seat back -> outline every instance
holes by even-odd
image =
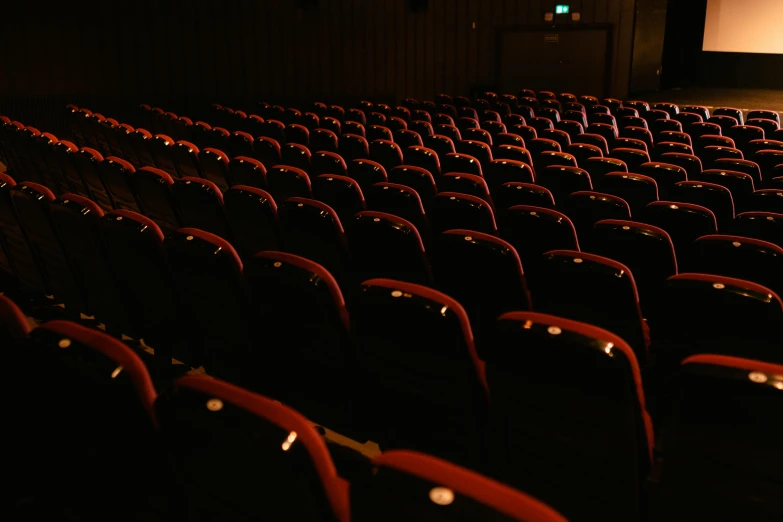
[[[631,221],[610,219],[598,221],[594,226],[594,252],[599,255],[620,262],[631,270],[639,293],[641,307],[645,317],[649,317],[656,309],[660,302],[661,289],[667,278],[678,273],[678,263],[672,241],[667,232],[655,226]]]
[[[20,226],[26,235],[31,249],[49,289],[58,301],[65,303],[69,316],[78,317],[84,306],[84,297],[75,279],[73,269],[63,251],[62,246],[52,223],[50,204],[56,198],[46,187],[30,182],[25,182],[11,189],[11,198],[16,209]]]
[[[685,359],[679,367],[673,423],[663,442],[667,457],[661,474],[663,516],[720,518],[750,517],[762,520],[777,516],[780,511],[774,492],[782,477],[776,458],[769,457],[781,453],[780,440],[775,436],[783,427],[780,416],[768,414],[783,407],[780,390],[783,386],[783,366],[742,358],[711,354],[699,354]]]
[[[697,239],[695,243],[695,253],[692,262],[692,270],[702,273],[722,275],[757,283],[770,289],[778,295],[783,295],[783,248],[768,242],[739,236],[721,235],[707,235]]]
[[[477,231],[493,235],[497,233],[497,228],[491,206],[484,200],[474,196],[452,192],[440,192],[434,199],[431,214],[431,224],[433,233],[437,234],[447,230],[459,228]]]
[[[8,269],[21,287],[24,290],[41,294],[51,294],[50,288],[36,250],[32,248],[25,230],[21,225],[17,211],[12,198],[12,191],[17,184],[8,174],[0,173],[0,243],[7,259]]]
[[[642,220],[646,223],[656,226],[666,231],[673,241],[678,260],[687,267],[687,261],[692,253],[693,241],[700,236],[717,233],[717,222],[713,213],[707,208],[695,204],[667,201],[649,203],[642,215]]]
[[[134,175],[135,194],[141,209],[145,215],[154,221],[162,229],[168,231],[175,230],[181,226],[181,221],[173,198],[172,189],[174,181],[168,173],[154,167],[145,166],[139,169]]]
[[[633,349],[638,360],[643,364],[647,359],[648,338],[641,315],[638,292],[633,274],[627,266],[608,258],[581,252],[559,250],[545,253],[540,276],[532,287],[533,297],[537,310],[575,320],[581,321],[607,329],[624,339]]]
[[[111,275],[98,225],[104,214],[98,205],[89,199],[73,194],[67,193],[50,203],[53,227],[61,243],[63,252],[73,272],[75,282],[79,287],[84,298],[81,312],[101,318],[112,318],[110,309],[119,305],[118,298]]]
[[[265,518],[274,513],[286,513],[295,519],[318,521],[334,520],[347,521],[349,509],[347,484],[339,478],[324,441],[307,419],[289,407],[226,382],[204,376],[179,378],[175,383],[173,392],[158,401],[157,407],[163,438],[172,455],[179,484],[189,512],[197,512],[206,517],[241,519],[246,518]],[[197,462],[190,457],[196,453],[201,455]]]
[[[113,308],[108,311],[116,314],[108,320],[124,333],[136,339],[143,339],[147,345],[155,348],[156,359],[164,365],[171,365],[171,352],[169,348],[177,334],[176,327],[176,307],[169,267],[162,250],[163,234],[153,220],[124,209],[108,212],[100,221],[99,225],[108,263],[113,276],[113,283],[122,299],[124,306],[122,310]]]
[[[67,508],[71,516],[83,519],[100,519],[112,506],[125,505],[129,516],[153,509],[146,499],[145,488],[163,488],[161,457],[156,451],[155,417],[153,409],[156,393],[150,376],[141,358],[129,347],[103,332],[74,323],[59,320],[46,323],[34,330],[24,353],[24,361],[15,370],[23,383],[17,390],[20,396],[33,401],[24,419],[14,422],[25,441],[16,450],[25,457],[22,466],[49,467],[46,475],[35,477],[36,496]],[[106,455],[119,453],[128,459],[122,466],[106,466]],[[41,433],[57,431],[57,443],[39,444]],[[74,468],[85,474],[73,481]]]
[[[360,407],[364,408],[368,436],[385,448],[405,448],[430,452],[456,462],[475,462],[480,455],[477,439],[480,433],[480,421],[486,409],[486,399],[482,369],[476,356],[470,324],[462,306],[448,296],[422,286],[384,279],[373,279],[363,283],[352,317],[352,331],[357,344],[356,353],[361,393],[359,399]]]
[[[283,202],[288,199],[294,197],[310,197],[312,193],[310,178],[306,172],[298,168],[281,165],[277,165],[268,170],[266,178],[269,192],[275,197],[276,201]]]
[[[545,314],[528,312],[513,312],[501,316],[496,323],[492,339],[479,354],[486,363],[488,384],[493,398],[492,406],[500,433],[493,461],[501,480],[545,500],[573,520],[599,515],[604,520],[630,520],[639,518],[642,507],[642,485],[651,465],[653,441],[652,428],[646,409],[639,365],[632,349],[620,336],[592,325]],[[557,368],[563,379],[551,379],[544,368]],[[569,466],[569,473],[562,473],[562,466]],[[524,468],[531,473],[518,473]]]
[[[187,352],[182,360],[196,367],[203,365],[210,374],[242,382],[242,378],[249,379],[246,362],[251,355],[250,350],[252,343],[249,328],[249,302],[244,285],[241,261],[232,246],[225,240],[213,234],[194,228],[182,228],[168,235],[164,242],[164,249],[172,268],[171,272],[180,311],[179,334],[187,339]]]
[[[318,201],[305,198],[293,197],[279,205],[279,217],[285,251],[298,255],[322,265],[340,280],[344,274],[348,260],[348,256],[345,235],[340,219],[334,210],[327,205]]]
[[[155,162],[155,166],[173,176],[177,176],[178,174],[172,151],[175,146],[175,140],[168,136],[163,134],[159,134],[150,139],[149,149]]]
[[[343,175],[325,174],[321,174],[313,180],[313,189],[314,197],[328,205],[336,211],[341,220],[347,221],[352,218],[354,214],[365,209],[365,202],[363,194],[358,182],[353,179]]]
[[[579,250],[579,243],[574,225],[566,215],[551,209],[533,206],[520,205],[512,207],[507,211],[500,236],[512,245],[519,254],[526,272],[535,278],[543,263],[543,254],[549,251],[561,249],[572,250]]]
[[[200,158],[200,150],[196,145],[187,141],[179,141],[172,147],[171,156],[175,166],[178,177],[202,177],[199,156]]]
[[[444,232],[436,241],[435,248],[434,267],[436,280],[440,289],[460,302],[466,308],[479,351],[487,327],[493,323],[497,317],[506,312],[532,309],[526,281],[519,255],[511,244],[496,237],[468,230],[457,229]]]
[[[418,231],[412,223],[396,215],[373,211],[363,211],[355,215],[348,223],[348,240],[354,266],[354,273],[359,282],[374,278],[385,278],[426,285],[431,284],[432,278],[423,243]]]
[[[183,224],[188,227],[200,229],[227,239],[232,239],[231,232],[223,203],[223,195],[219,188],[210,181],[199,178],[186,178],[175,181],[172,186],[172,193]]]
[[[136,200],[133,189],[134,185],[133,181],[134,167],[126,161],[120,158],[111,156],[99,163],[99,173],[114,208],[139,212],[139,206]]]
[[[560,206],[572,221],[579,235],[580,241],[584,247],[590,247],[592,242],[593,228],[595,223],[604,219],[612,219],[629,220],[631,216],[630,206],[623,198],[606,193],[590,191],[579,191],[571,194],[564,200],[560,202]]]
[[[779,214],[766,212],[747,212],[737,215],[732,228],[734,234],[745,237],[753,238],[771,242],[779,246],[783,247],[783,214]]]
[[[659,353],[662,366],[672,370],[684,359],[690,355],[701,353],[718,353],[772,362],[783,362],[783,354],[780,349],[783,338],[783,304],[778,296],[769,288],[747,281],[712,274],[682,273],[669,279],[665,288],[665,306],[661,310],[660,326],[657,331],[661,346]]]
[[[277,205],[269,193],[257,188],[243,185],[235,185],[224,194],[225,209],[232,231],[236,246],[243,258],[247,259],[258,252],[269,250],[278,250],[280,243],[280,238],[277,213]]]
[[[103,156],[96,150],[85,147],[75,154],[74,161],[76,170],[80,173],[91,198],[105,211],[109,211],[113,209],[113,201],[101,175],[101,165],[104,160]]]
[[[718,229],[722,231],[728,231],[732,225],[735,216],[734,205],[731,191],[725,187],[713,183],[709,183],[702,181],[684,181],[676,183],[670,193],[671,200],[690,203],[702,206],[712,211],[716,218]]]
[[[212,148],[206,148],[199,154],[199,159],[201,167],[201,172],[204,178],[212,183],[222,191],[227,190],[229,186],[228,179],[228,172],[229,160],[225,153],[220,150]]]
[[[451,521],[467,517],[488,521],[565,522],[564,518],[552,509],[532,497],[473,472],[432,456],[409,451],[388,451],[373,461],[375,473],[352,483],[351,508],[352,521],[361,522],[371,521],[388,522],[404,519],[419,522],[430,521],[446,515]],[[429,491],[429,500],[423,495],[421,491]]]

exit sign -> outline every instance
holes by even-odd
[[[570,12],[570,5],[560,4],[555,6],[555,13],[558,14],[566,14]]]

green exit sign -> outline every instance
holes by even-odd
[[[570,12],[570,6],[568,5],[560,4],[555,6],[555,13],[558,14],[566,14]]]

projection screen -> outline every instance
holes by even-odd
[[[703,51],[749,53],[783,54],[783,0],[708,0],[703,47]]]

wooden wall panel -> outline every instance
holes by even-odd
[[[13,100],[55,95],[76,100],[124,97],[138,102],[173,103],[184,99],[228,103],[265,99],[285,103],[316,99],[347,101],[368,98],[392,103],[408,96],[430,100],[436,93],[469,94],[475,87],[495,84],[497,31],[503,28],[531,24],[543,24],[543,12],[553,6],[553,0],[430,0],[427,12],[411,13],[407,0],[319,0],[316,8],[298,9],[296,0],[117,0],[110,2],[87,0],[81,8],[94,14],[88,17],[70,8],[57,7],[50,11],[29,4],[29,14],[0,20],[0,112]],[[573,11],[580,10],[583,24],[606,23],[614,25],[611,94],[622,97],[628,92],[635,14],[635,0],[569,0]]]

